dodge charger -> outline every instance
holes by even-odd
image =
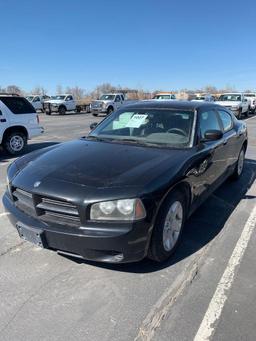
[[[247,129],[244,121],[238,121],[232,112],[221,106],[211,103],[167,101],[162,102],[150,101],[142,101],[125,106],[108,116],[98,125],[94,124],[88,136],[35,151],[16,160],[8,168],[7,187],[3,200],[8,216],[21,238],[45,248],[89,260],[114,263],[138,261],[146,257],[159,262],[164,261],[170,257],[178,246],[186,219],[228,178],[238,179],[242,173],[247,145]]]

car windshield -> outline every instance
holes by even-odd
[[[171,95],[167,95],[169,94],[165,95],[157,95],[152,98],[154,99],[171,99]]]
[[[114,100],[115,96],[116,95],[102,95],[100,98],[100,100]]]
[[[33,100],[34,96],[27,96],[26,99],[31,102]]]
[[[221,95],[219,98],[219,101],[241,101],[241,95],[237,94],[223,94],[225,95]]]
[[[134,109],[128,111],[121,110],[110,116],[97,126],[88,137],[108,140],[114,142],[120,142],[159,146],[163,146],[179,148],[183,148],[191,146],[193,124],[194,118],[194,111],[185,111],[174,109]]]
[[[55,95],[57,96],[52,96],[52,99],[59,100],[63,100],[67,97],[64,95]]]

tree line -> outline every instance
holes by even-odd
[[[56,94],[69,93],[73,95],[77,100],[84,99],[95,99],[99,98],[101,94],[122,91],[127,92],[129,97],[132,99],[146,99],[151,98],[155,93],[163,91],[170,91],[170,89],[163,90],[161,89],[157,89],[150,92],[146,90],[142,89],[132,89],[128,87],[122,87],[121,85],[115,86],[109,83],[104,83],[95,87],[92,91],[88,91],[78,86],[72,87],[64,87],[61,85],[56,85]],[[36,86],[28,92],[16,85],[9,85],[6,87],[0,87],[0,93],[12,93],[21,95],[25,96],[30,94],[35,95],[44,95],[49,94],[46,88],[42,86]],[[173,90],[174,93],[181,93],[194,94],[198,93],[217,94],[224,93],[222,92],[236,91],[234,86],[227,85],[225,88],[219,89],[217,87],[210,85],[205,86],[205,87],[197,89],[188,89],[186,88],[178,90]],[[250,90],[246,90],[246,92],[250,92]]]

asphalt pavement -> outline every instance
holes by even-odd
[[[256,328],[255,285],[256,279],[255,260],[256,182],[256,118],[247,119],[249,131],[249,146],[246,157],[245,169],[240,180],[236,182],[226,181],[192,216],[186,224],[182,241],[175,255],[167,262],[161,265],[145,260],[136,264],[114,265],[94,263],[61,256],[54,252],[41,249],[19,239],[17,232],[11,226],[0,202],[0,340],[112,340],[201,340],[256,340]],[[89,114],[79,114],[62,116],[54,115],[50,116],[40,115],[41,122],[45,128],[45,134],[30,141],[27,152],[53,144],[86,135],[92,122],[102,120]],[[0,197],[4,193],[5,187],[6,170],[13,158],[0,151]]]

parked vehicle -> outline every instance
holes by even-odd
[[[26,96],[26,99],[32,104],[36,111],[37,110],[41,110],[42,113],[44,110],[43,106],[44,102],[45,101],[50,99],[50,96],[44,95],[28,95],[30,96]]]
[[[81,112],[82,111],[87,113],[91,112],[91,102],[90,100],[86,100],[82,99],[83,100],[77,100],[76,109],[77,112]]]
[[[192,99],[192,101],[203,102],[214,102],[215,99],[214,96],[213,96],[209,94],[205,94],[205,95],[196,96],[196,98],[194,99]]]
[[[52,95],[50,100],[44,102],[44,110],[46,114],[46,115],[50,115],[54,112],[58,112],[61,116],[66,114],[66,112],[72,111],[76,111],[77,107],[77,103],[72,94],[61,94],[59,95],[53,96]]]
[[[176,95],[172,93],[166,92],[162,92],[155,94],[153,98],[155,100],[176,100]]]
[[[5,209],[10,213],[8,216],[22,238],[38,245],[71,255],[97,261],[110,262],[130,262],[140,260],[147,256],[156,261],[164,261],[174,252],[180,239],[185,221],[214,190],[229,177],[236,179],[241,176],[247,144],[247,131],[245,122],[237,120],[231,111],[211,103],[183,102],[165,102],[149,101],[135,103],[122,108],[105,119],[86,137],[73,141],[56,145],[33,152],[15,161],[8,169],[8,188],[3,199]]]
[[[0,144],[6,151],[12,155],[18,155],[23,151],[27,144],[27,140],[39,135],[43,133],[43,129],[39,123],[39,118],[36,113],[35,109],[30,102],[26,99],[20,96],[13,94],[0,94]]]
[[[224,93],[226,94],[222,94],[216,102],[216,103],[226,107],[227,108],[233,111],[233,112],[237,118],[241,119],[243,114],[248,117],[249,111],[249,102],[243,93]]]
[[[255,114],[256,108],[256,93],[244,93],[244,95],[247,99],[249,102],[249,111],[254,114]]]
[[[94,116],[97,116],[102,113],[109,115],[114,111],[115,111],[119,108],[126,103],[125,100],[124,95],[121,93],[113,93],[109,94],[104,94],[98,99],[100,100],[96,100],[91,103],[91,110]]]

